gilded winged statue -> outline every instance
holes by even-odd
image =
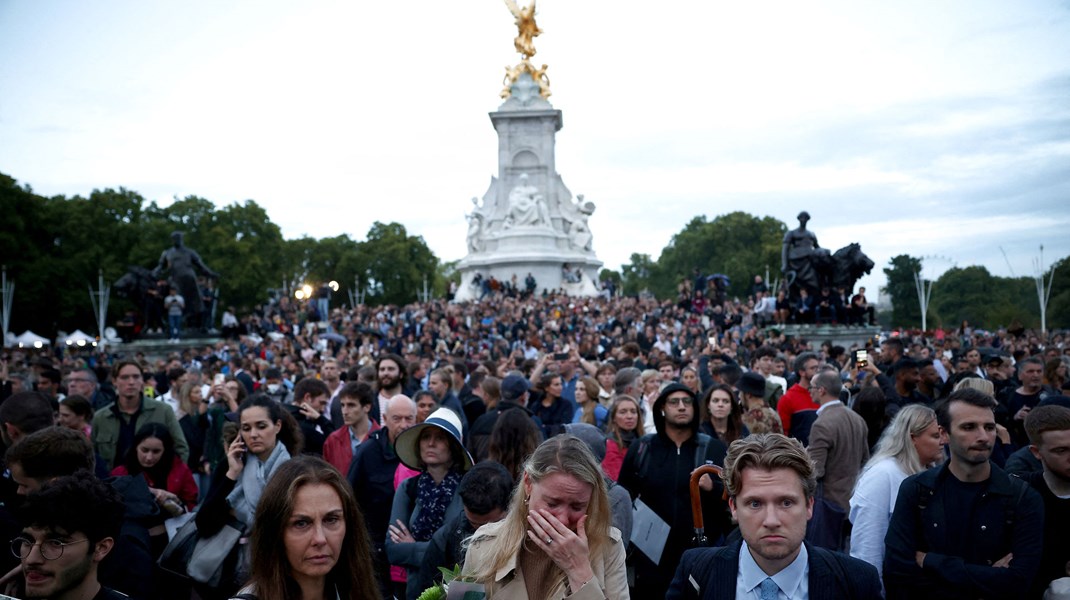
[[[526,59],[536,55],[533,39],[542,33],[535,21],[536,1],[532,0],[530,5],[524,8],[519,7],[515,0],[504,0],[506,5],[515,18],[515,22],[518,28],[518,34],[514,41],[515,50]]]

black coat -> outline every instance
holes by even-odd
[[[359,445],[351,463],[348,475],[348,480],[354,491],[357,502],[362,512],[368,532],[373,544],[381,547],[385,542],[395,493],[394,484],[394,476],[400,461],[390,443],[387,429],[383,428],[371,433],[366,441]]]
[[[1041,496],[1017,478],[1010,476],[993,464],[987,487],[974,505],[972,514],[966,515],[969,528],[965,530],[955,524],[963,522],[963,512],[967,507],[948,505],[946,478],[953,477],[946,465],[907,477],[901,484],[885,541],[884,582],[889,600],[934,597],[950,600],[960,598],[1020,598],[1028,590],[1038,570],[1042,553],[1044,512]],[[990,566],[1009,553],[1014,553],[1008,569]],[[916,564],[917,551],[926,552],[923,569]]]
[[[743,541],[738,541],[728,546],[713,548],[701,548],[689,550],[683,554],[680,564],[665,596],[666,600],[694,599],[713,600],[723,598],[735,598],[741,546]],[[879,599],[881,595],[881,584],[875,567],[863,561],[841,554],[806,544],[808,556],[808,591],[810,600],[862,600]]]
[[[636,589],[644,592],[663,591],[672,577],[682,553],[691,546],[694,533],[694,527],[690,501],[690,474],[698,465],[695,460],[697,444],[694,434],[679,448],[666,434],[654,435],[647,450],[645,476],[640,476],[641,462],[639,455],[643,446],[639,440],[631,444],[625,457],[617,482],[628,490],[633,500],[639,498],[670,526],[670,534],[661,556],[660,564],[656,565],[638,550],[631,555],[636,575]],[[705,533],[710,540],[716,542],[729,528],[730,522],[726,504],[721,498],[723,487],[714,478],[714,492],[702,492],[702,499]],[[722,467],[727,449],[720,440],[712,439],[707,448],[705,460]]]

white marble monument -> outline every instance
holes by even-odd
[[[541,33],[534,25],[533,4],[528,12],[514,11],[520,33],[514,43],[523,56],[521,63],[506,70],[504,101],[490,117],[499,139],[498,156],[499,170],[482,199],[472,198],[472,210],[468,213],[467,254],[458,264],[462,282],[455,296],[456,301],[477,300],[482,294],[480,282],[494,278],[502,282],[511,281],[515,275],[518,287],[523,290],[529,273],[535,278],[537,294],[545,289],[560,290],[575,296],[596,295],[598,271],[602,265],[592,249],[592,235],[588,221],[596,206],[579,195],[574,199],[555,168],[555,134],[563,125],[561,110],[555,110],[546,98],[550,95],[546,67],[535,68],[529,60],[534,51],[530,38]]]

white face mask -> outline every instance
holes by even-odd
[[[273,393],[277,392],[280,386],[279,384],[272,383],[267,385],[267,390],[268,388],[269,393]]]

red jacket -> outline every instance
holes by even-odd
[[[788,389],[779,400],[777,404],[777,412],[782,424],[785,435],[790,435],[791,427],[791,415],[802,410],[815,410],[820,406],[814,402],[808,390],[803,388],[800,384],[795,384]]]
[[[323,444],[323,456],[326,461],[334,466],[344,475],[348,474],[349,468],[353,457],[348,426],[344,426],[329,434]],[[360,443],[364,443],[372,432],[380,429],[380,425],[373,420],[369,419],[370,427],[368,432]]]
[[[192,510],[197,503],[199,495],[197,486],[192,473],[184,461],[176,453],[165,486],[161,486],[149,478],[148,474],[144,471],[140,474],[145,478],[150,488],[163,489],[177,495],[185,505],[188,510]],[[124,465],[120,465],[111,472],[111,476],[126,476],[130,474]]]
[[[607,438],[606,443],[606,454],[602,462],[602,467],[607,476],[614,481],[617,481],[628,448],[619,446],[616,441]]]

